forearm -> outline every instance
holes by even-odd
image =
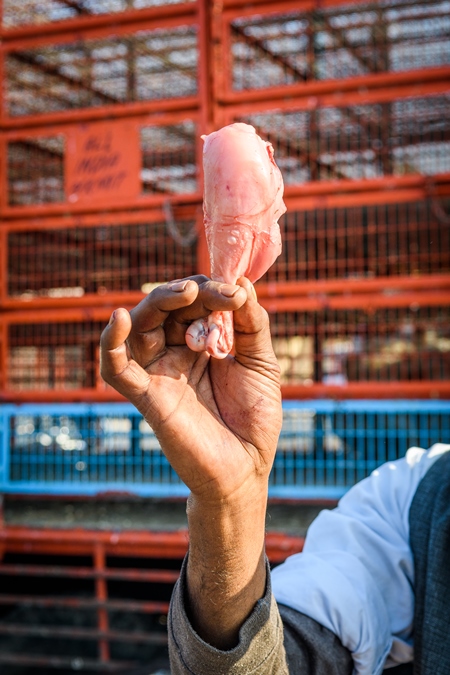
[[[188,614],[194,628],[203,640],[221,650],[233,648],[238,642],[239,629],[253,610],[259,599],[264,596],[266,584],[266,573],[264,551],[264,539],[267,486],[263,484],[235,495],[219,504],[211,503],[191,495],[188,502],[188,515],[190,542],[187,572],[187,601]]]

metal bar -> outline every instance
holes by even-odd
[[[283,399],[301,399],[328,398],[337,400],[358,398],[363,399],[371,398],[376,399],[390,399],[394,398],[407,399],[425,398],[436,399],[446,399],[450,397],[450,382],[440,381],[390,381],[351,382],[345,385],[327,385],[320,383],[315,383],[311,385],[281,385]]]
[[[8,359],[9,346],[8,339],[8,329],[6,324],[2,319],[0,322],[0,392],[7,389],[7,381]]]
[[[425,176],[421,174],[410,174],[406,176],[386,176],[375,179],[320,181],[312,181],[306,184],[291,185],[285,187],[285,201],[289,209],[300,209],[309,210],[319,208],[334,208],[340,206],[346,206],[379,203],[392,203],[396,201],[414,201],[426,198],[432,184],[439,183],[446,189],[449,174],[437,174],[433,176]],[[40,204],[32,206],[4,208],[4,217],[12,221],[29,217],[36,223],[50,216],[59,216],[63,213],[74,217],[79,214],[95,213],[95,206],[82,206],[62,204]],[[168,198],[174,206],[201,203],[201,196],[198,192],[188,194],[158,195],[141,195],[138,203],[121,201],[108,207],[109,212],[120,212],[127,208],[135,210],[136,216],[129,216],[138,218],[139,208],[161,208]],[[350,193],[365,191],[369,191],[356,197]],[[384,191],[381,195],[376,193],[377,189]],[[407,190],[403,187],[417,188]]]
[[[441,290],[450,286],[449,274],[401,277],[390,276],[371,279],[364,278],[358,279],[342,279],[318,281],[314,280],[303,282],[284,282],[258,283],[256,288],[260,301],[264,298],[324,294],[350,293],[365,294],[376,292],[385,293],[394,291],[415,290],[419,291],[430,290]],[[140,302],[146,296],[142,291],[109,293],[102,296],[93,293],[69,300],[72,307],[107,306],[108,313],[113,306],[124,305],[131,308]],[[38,298],[31,301],[18,299],[4,301],[3,306],[5,310],[20,310],[29,305],[35,310],[47,310],[52,308],[65,307],[67,303],[67,298]],[[203,247],[199,245],[197,257],[198,261],[198,273],[209,275],[209,258],[205,240]]]
[[[0,308],[3,306],[8,294],[7,276],[8,274],[8,257],[7,234],[7,230],[2,225],[0,228]],[[0,179],[0,187],[2,184],[1,177]],[[0,153],[1,151],[1,139],[0,141]],[[0,376],[0,383],[1,381],[1,374]],[[1,169],[0,174],[1,176]]]
[[[354,12],[354,8],[363,5],[367,5],[367,0],[352,0],[350,5],[347,0],[282,0],[278,3],[273,0],[254,0],[250,3],[246,0],[223,0],[224,16],[238,16],[255,15],[261,13],[267,14],[274,13],[286,13],[290,11],[301,12],[302,13],[318,9],[331,8],[345,6],[340,12]],[[401,4],[401,8],[415,6],[418,4],[413,0]],[[420,4],[423,5],[428,4],[426,0]]]
[[[111,600],[101,601],[94,599],[90,599],[74,597],[42,596],[18,595],[10,595],[0,594],[0,605],[23,605],[29,607],[51,608],[55,607],[59,608],[80,609],[95,609],[102,608],[108,611],[117,611],[147,613],[151,614],[156,613],[166,614],[170,606],[168,602],[163,602],[127,600]]]
[[[90,29],[104,29],[111,32],[111,23],[114,22],[114,32],[118,26],[126,26],[125,30],[130,30],[129,24],[145,24],[149,22],[163,22],[168,19],[175,19],[181,22],[191,20],[196,11],[196,5],[193,1],[175,4],[168,4],[134,10],[126,10],[121,12],[98,14],[50,23],[24,26],[0,30],[0,36],[5,44],[18,43],[29,38],[33,38],[37,33],[46,39],[51,36],[55,39],[58,35],[81,33]]]
[[[340,80],[311,81],[253,90],[245,90],[238,92],[222,92],[220,103],[232,106],[232,113],[240,104],[240,109],[250,112],[249,104],[259,103],[258,111],[275,107],[273,101],[277,100],[276,108],[287,106],[297,110],[300,104],[302,109],[308,109],[326,105],[342,106],[367,100],[376,101],[378,95],[383,101],[386,96],[385,89],[392,87],[391,99],[422,95],[427,83],[434,82],[437,87],[439,82],[442,86],[442,92],[449,88],[448,82],[450,75],[450,66],[439,66],[430,68],[398,72],[378,73],[357,76]],[[321,97],[314,100],[310,97]],[[241,107],[245,102],[245,108]]]
[[[44,229],[49,232],[55,230],[66,229],[70,231],[80,227],[86,228],[107,225],[114,225],[121,221],[130,224],[135,224],[156,223],[164,220],[164,213],[161,207],[136,211],[117,212],[113,214],[108,212],[104,213],[81,214],[76,217],[72,217],[68,215],[64,217],[59,216],[48,218],[32,218],[23,220],[17,219],[5,221],[2,226],[5,231],[9,232],[32,231]],[[195,217],[196,204],[181,206],[176,206],[176,214],[182,219],[189,219]]]
[[[90,530],[40,529],[7,525],[0,532],[0,542],[4,544],[8,550],[17,551],[18,542],[24,551],[47,552],[46,545],[50,542],[60,546],[59,550],[61,554],[73,554],[90,551],[99,539],[104,545],[109,555],[128,555],[149,557],[182,559],[187,552],[188,544],[188,532],[184,529],[173,532],[132,532],[128,531],[116,532]],[[282,533],[268,531],[266,535],[266,548],[269,559],[275,561],[279,556],[301,551],[304,543],[303,538]],[[121,601],[108,599],[105,604],[106,608],[128,609],[129,601],[123,606]],[[169,576],[166,583],[174,583],[178,577],[178,571],[166,571]],[[55,598],[56,602],[65,603],[66,598]],[[30,566],[22,565],[26,573]],[[18,565],[10,565],[12,569],[17,569]],[[79,599],[85,602],[92,602],[89,600]],[[166,606],[164,602],[162,612]],[[143,603],[144,607],[149,603]]]
[[[380,203],[385,204],[390,204],[408,202],[423,201],[427,196],[427,191],[424,186],[423,188],[396,190],[389,191],[388,188],[382,192],[371,191],[367,193],[351,192],[347,194],[337,194],[309,196],[295,198],[284,201],[290,210],[309,211],[314,210],[375,205]],[[328,184],[328,181],[323,183],[324,186]]]
[[[57,113],[43,113],[39,115],[26,115],[14,118],[4,116],[0,121],[0,128],[13,131],[30,127],[48,127],[53,125],[100,120],[107,118],[111,115],[111,106],[101,106],[93,108],[85,108],[74,110],[69,110]],[[152,101],[138,101],[120,104],[113,104],[114,118],[148,115],[155,115],[151,119],[151,123],[158,122],[159,115],[164,115],[171,112],[182,111],[185,117],[197,111],[199,100],[197,95],[170,99],[160,99]]]
[[[347,179],[342,181],[311,181],[305,184],[289,185],[285,187],[285,198],[289,200],[297,197],[318,195],[325,196],[338,192],[376,192],[380,195],[378,200],[382,203],[388,192],[404,189],[413,188],[418,188],[426,189],[431,195],[435,185],[440,184],[445,185],[450,184],[450,173],[436,174],[432,176],[426,176],[416,173],[407,175],[393,176],[385,176],[378,178],[368,178],[351,180]]]
[[[95,594],[98,601],[103,603],[107,601],[108,595],[108,590],[106,581],[103,575],[106,571],[105,566],[105,549],[100,541],[95,546],[93,558],[95,571],[99,576],[95,578]],[[97,618],[98,632],[103,634],[108,633],[109,627],[109,617],[107,611],[100,606],[97,611]],[[102,662],[108,662],[110,659],[110,653],[109,644],[106,639],[102,638],[98,641],[99,657]]]
[[[334,309],[345,309],[367,307],[404,307],[412,304],[417,305],[429,306],[446,305],[450,300],[450,295],[448,291],[437,290],[433,292],[405,292],[387,296],[383,291],[376,292],[358,293],[356,295],[312,297],[261,297],[261,303],[269,312],[290,311],[314,311],[326,307]],[[17,325],[32,324],[38,322],[52,323],[81,322],[87,319],[94,321],[105,321],[105,326],[110,316],[111,308],[85,307],[84,309],[80,308],[49,309],[44,313],[37,311],[29,311],[5,312],[3,316],[5,325],[13,324]]]
[[[195,13],[196,9],[195,3],[187,3],[183,5],[166,5],[165,9],[172,8],[170,12],[163,11],[163,7],[148,8],[149,14],[145,19],[139,12],[135,12],[129,21],[122,21],[124,12],[119,14],[120,20],[111,25],[111,14],[92,16],[68,21],[64,27],[62,22],[22,28],[9,31],[3,34],[3,40],[0,49],[7,51],[17,51],[56,42],[62,44],[89,38],[103,38],[111,35],[120,36],[133,32],[196,24],[196,18]],[[185,13],[179,11],[180,7],[188,9]]]
[[[0,132],[0,217],[3,214],[7,206],[8,182],[8,167],[7,144],[6,136]],[[0,53],[0,79],[2,76],[2,58]],[[0,106],[3,101],[2,95],[0,91]]]
[[[289,282],[256,283],[258,298],[297,296],[305,295],[347,293],[360,293],[385,292],[415,290],[421,291],[427,289],[431,291],[450,287],[450,274],[434,274],[418,276],[379,277],[368,279],[343,279],[316,281],[318,280]]]
[[[0,653],[0,663],[8,664],[18,666],[27,666],[43,668],[65,668],[82,671],[85,670],[97,670],[101,672],[120,672],[137,667],[140,663],[133,661],[110,661],[107,663],[93,659],[76,657],[70,658],[55,656],[46,657],[39,654],[27,654],[29,655],[6,653]]]
[[[83,579],[94,579],[98,581],[113,580],[123,580],[140,582],[169,583],[175,583],[179,576],[179,572],[168,570],[151,570],[125,569],[118,570],[110,569],[61,566],[49,566],[45,567],[37,565],[9,564],[4,564],[0,566],[0,575],[27,575],[39,577],[69,577]],[[107,601],[107,595],[102,592],[99,593],[98,601],[104,603]]]
[[[375,293],[358,293],[354,295],[318,296],[314,297],[260,298],[260,304],[270,313],[297,311],[318,311],[325,308],[334,309],[364,309],[371,310],[377,308],[420,306],[445,306],[450,304],[450,291],[441,291],[410,292],[406,291],[402,293],[387,295],[383,292]]]
[[[60,215],[66,212],[69,216],[84,213],[94,213],[99,210],[95,205],[89,206],[78,206],[75,204],[57,203],[59,204],[37,204],[31,207],[27,206],[19,206],[4,208],[4,218],[17,218],[35,217],[40,218],[49,215]],[[199,203],[201,196],[197,193],[160,194],[140,195],[139,199],[130,204],[129,200],[116,201],[115,203],[108,206],[108,211],[122,211],[128,207],[132,209],[136,209],[140,207],[155,208],[161,208],[163,204],[169,200],[173,205]]]
[[[163,110],[149,117],[148,112],[144,110],[141,114],[134,114],[134,103],[128,104],[123,104],[125,108],[131,105],[131,110],[127,115],[140,127],[155,127],[172,125],[175,126],[185,121],[187,116],[194,122],[198,122],[199,118],[199,113],[194,107],[190,111],[192,96],[188,99],[183,99],[187,104],[181,111],[175,110],[171,110],[170,105],[173,101],[173,99],[161,102],[167,105],[167,109],[163,106]],[[4,135],[7,141],[19,141],[36,137],[49,136],[48,130],[43,128],[40,122],[40,116],[31,116],[34,121],[33,125],[25,129],[21,128],[19,120],[23,118],[17,118],[17,124],[12,125],[14,128],[5,130]],[[84,122],[83,118],[74,120],[64,121],[57,123],[51,125],[51,135],[53,136],[67,133],[77,126],[78,121]],[[109,118],[111,113],[111,106],[102,106],[103,114],[102,119],[105,117]],[[84,110],[74,110],[74,114],[83,116]],[[146,106],[148,102],[139,102],[139,104]],[[117,110],[116,106],[113,107],[115,117]],[[182,130],[176,130],[176,133],[182,134]],[[154,101],[158,104],[162,101]],[[109,110],[109,114],[105,113]],[[43,125],[47,128],[47,124]],[[196,97],[195,101],[197,105]]]
[[[63,638],[79,640],[98,640],[102,646],[103,644],[107,647],[109,642],[146,642],[150,644],[158,644],[163,645],[167,644],[167,635],[163,633],[152,632],[124,631],[85,629],[74,626],[65,627],[55,626],[45,626],[29,625],[10,623],[0,623],[0,635],[13,635],[30,636],[44,638]],[[102,661],[108,661],[108,658],[103,658]]]

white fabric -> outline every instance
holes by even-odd
[[[450,450],[450,445],[436,444],[429,451],[412,447],[402,459],[384,464],[367,478],[356,485],[341,499],[336,510],[322,511],[309,528],[303,552],[290,557],[272,572],[272,585],[276,600],[307,615],[334,632],[351,652],[354,660],[354,675],[378,675],[385,669],[413,659],[412,630],[414,607],[413,582],[413,559],[409,544],[409,510],[417,487],[429,468],[443,452]]]

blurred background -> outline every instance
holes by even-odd
[[[166,625],[168,602],[187,544],[184,500],[188,492],[165,460],[154,434],[137,412],[100,379],[98,338],[114,307],[132,307],[160,282],[210,271],[202,224],[202,135],[239,120],[253,125],[263,138],[271,141],[285,182],[286,215],[280,220],[284,252],[257,285],[259,300],[269,310],[274,346],[282,369],[284,422],[270,485],[267,545],[273,565],[301,548],[306,527],[320,508],[329,506],[380,463],[400,458],[409,447],[450,441],[450,2],[446,0],[278,0],[0,0],[0,491],[0,669],[5,675],[82,673],[167,674]]]

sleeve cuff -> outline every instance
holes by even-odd
[[[259,675],[288,675],[283,643],[283,627],[276,602],[272,595],[269,564],[266,560],[267,578],[265,595],[256,604],[253,611],[240,629],[238,645],[231,650],[221,651],[206,643],[195,631],[191,625],[187,615],[184,603],[186,584],[186,556],[182,567],[180,577],[174,589],[168,618],[169,650],[173,675],[181,675],[187,673],[194,675],[223,675],[236,675],[244,673]]]

